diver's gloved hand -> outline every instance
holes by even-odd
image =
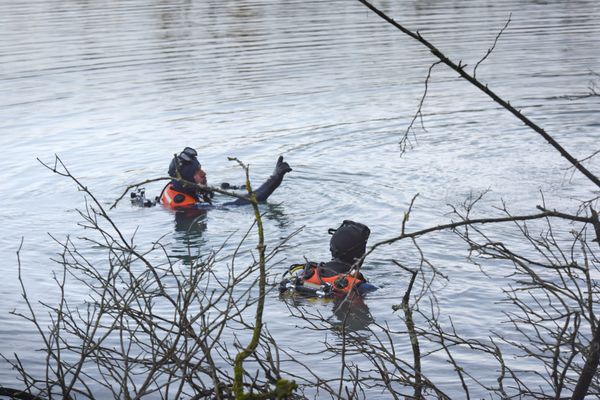
[[[278,160],[277,161],[276,166],[273,173],[273,176],[275,176],[283,178],[283,176],[287,173],[292,171],[292,169],[287,162],[283,161],[283,156],[279,156]]]

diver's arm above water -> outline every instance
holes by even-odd
[[[283,156],[279,156],[274,170],[271,176],[257,189],[254,192],[258,202],[264,202],[275,190],[281,183],[286,173],[291,172],[292,169],[287,162],[283,161]],[[226,203],[226,205],[243,205],[248,204],[251,202],[246,199],[238,199],[234,201]]]

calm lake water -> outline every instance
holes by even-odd
[[[449,221],[449,204],[459,204],[472,193],[490,190],[482,209],[490,210],[504,199],[514,213],[534,212],[542,191],[549,207],[572,211],[578,206],[577,199],[591,198],[594,187],[579,175],[542,139],[442,65],[434,69],[423,111],[424,128],[417,126],[408,151],[402,157],[398,143],[418,107],[429,67],[434,60],[430,52],[389,26],[356,1],[179,0],[123,1],[0,0],[0,177],[3,206],[0,210],[0,254],[3,283],[0,288],[0,352],[9,356],[15,351],[34,366],[43,357],[32,350],[37,340],[29,324],[9,314],[10,309],[22,310],[16,252],[22,239],[21,262],[26,284],[33,298],[48,301],[56,298],[52,260],[61,248],[51,239],[80,234],[78,210],[85,207],[84,198],[71,182],[44,168],[35,158],[52,163],[55,153],[104,204],[111,204],[129,184],[165,175],[171,156],[186,146],[196,147],[210,184],[243,182],[243,173],[226,157],[235,156],[250,164],[255,185],[271,174],[277,156],[282,154],[294,169],[268,202],[265,230],[271,244],[303,227],[279,256],[273,272],[280,275],[293,261],[329,259],[327,228],[337,227],[344,218],[360,221],[372,228],[371,244],[396,236],[412,197],[419,193],[409,224],[411,231]],[[545,129],[579,159],[597,151],[600,128],[600,97],[585,97],[591,85],[600,84],[600,2],[595,1],[417,0],[375,2],[398,21],[421,33],[453,59],[474,66],[485,54],[510,16],[511,22],[490,57],[477,70],[477,76]],[[487,329],[501,330],[500,286],[467,263],[465,246],[448,234],[422,238],[419,245],[450,281],[437,293],[442,308],[467,335],[486,337]],[[140,210],[123,201],[110,215],[143,248],[161,237],[173,256],[181,255],[189,242],[202,255],[219,246],[230,234],[247,230],[253,218],[250,207],[209,212],[199,233],[187,238],[171,213],[159,207]],[[381,289],[364,300],[373,320],[403,327],[391,306],[400,303],[409,277],[391,262],[392,258],[416,268],[416,250],[409,243],[383,247],[369,257],[364,273]],[[267,325],[282,347],[311,346],[326,339],[324,332],[298,331],[285,303],[273,292],[267,300]],[[428,375],[452,393],[461,393],[456,377],[434,359],[428,363]],[[339,361],[313,356],[304,361],[326,377]],[[1,361],[0,385],[15,386],[15,374]],[[332,306],[325,301],[307,305],[329,316]],[[151,196],[159,194],[161,183],[145,186]],[[600,162],[592,160],[588,167],[599,174]],[[74,287],[70,294],[85,299],[85,292]],[[379,393],[370,393],[367,398],[387,398]],[[409,343],[397,343],[406,352]],[[470,359],[472,366],[484,360]]]

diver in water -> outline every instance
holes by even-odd
[[[332,235],[330,242],[331,260],[324,263],[307,262],[306,264],[296,264],[291,266],[289,270],[290,278],[284,279],[280,284],[280,291],[292,290],[319,296],[326,296],[347,293],[355,289],[358,293],[362,294],[375,291],[376,287],[368,282],[360,271],[366,251],[367,242],[370,235],[370,230],[366,225],[345,219],[339,228],[327,231]]]
[[[202,190],[194,186],[181,181],[182,180],[200,185],[207,186],[207,181],[206,174],[197,158],[197,151],[187,146],[180,154],[173,158],[169,166],[168,173],[173,179],[165,188],[161,196],[161,203],[171,208],[190,208],[212,204],[213,192],[206,190]],[[280,156],[277,161],[276,166],[271,176],[257,189],[254,192],[258,201],[261,202],[265,201],[281,183],[286,173],[293,171],[287,162],[283,161],[283,156]],[[243,199],[239,198],[222,205],[243,205],[251,203],[248,199]],[[225,183],[220,186],[225,189],[238,189]]]

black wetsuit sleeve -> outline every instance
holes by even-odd
[[[257,189],[254,192],[258,202],[265,202],[271,194],[279,187],[286,173],[290,172],[292,170],[288,163],[283,161],[283,156],[279,156],[275,169],[272,175]],[[239,199],[239,198],[234,201],[223,204],[226,205],[245,205],[251,202],[247,199]]]
[[[274,192],[277,187],[279,187],[283,179],[283,176],[270,176],[259,188],[254,191],[258,202],[262,202],[266,201],[269,196]],[[247,199],[241,199],[239,198],[234,201],[226,203],[228,205],[243,205],[250,204],[250,201]]]

